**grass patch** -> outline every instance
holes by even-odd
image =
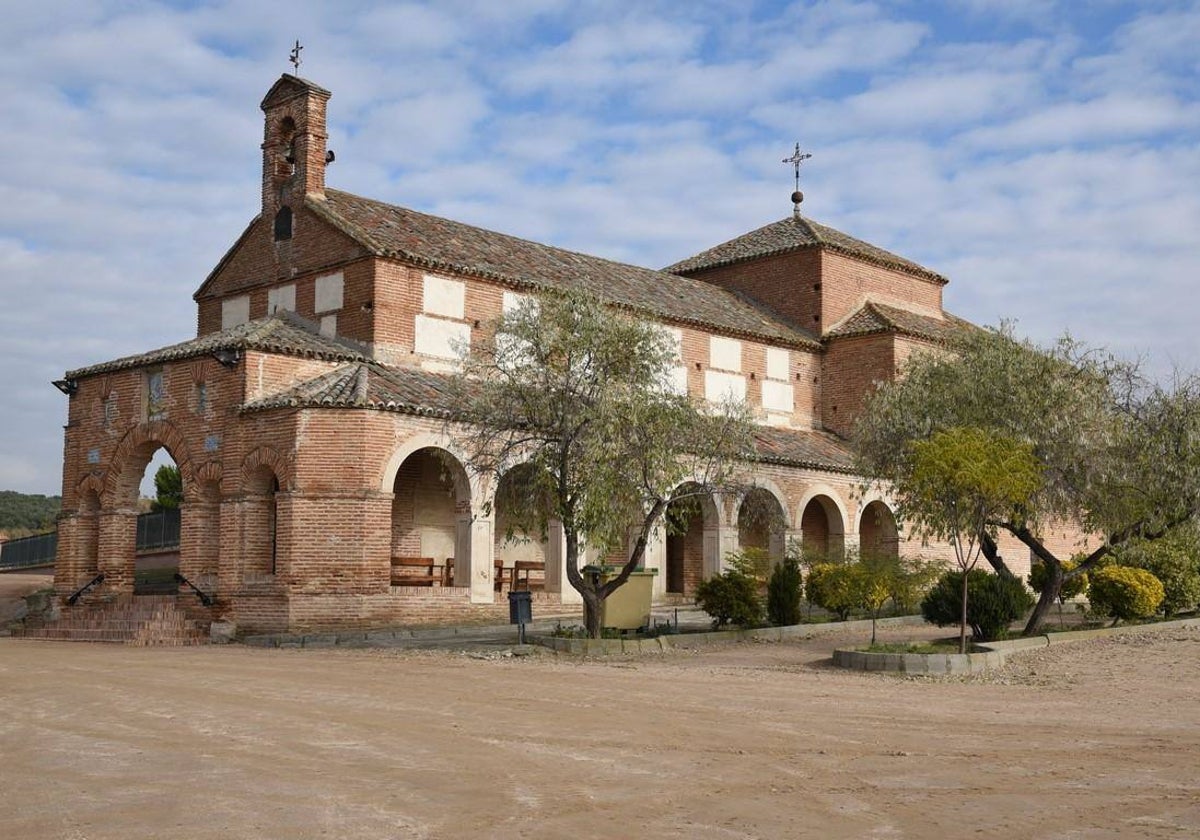
[[[908,643],[879,643],[858,648],[859,651],[874,653],[910,654],[958,654],[958,644],[947,642],[910,642]]]

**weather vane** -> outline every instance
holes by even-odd
[[[293,48],[289,56],[289,62],[293,64],[294,68],[294,73],[298,75],[301,62],[300,52],[303,48],[298,39],[297,39]]]
[[[802,152],[797,141],[793,155],[788,158],[783,159],[782,163],[791,163],[794,169],[795,187],[792,197],[794,208],[794,215],[799,216],[799,206],[803,199],[803,194],[799,188],[800,167],[802,162],[812,157],[812,153]]]

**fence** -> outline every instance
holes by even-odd
[[[0,569],[14,569],[53,564],[57,548],[57,531],[11,540],[0,545]],[[136,547],[138,551],[151,551],[177,548],[180,543],[180,513],[178,509],[142,514],[138,516],[137,525]]]

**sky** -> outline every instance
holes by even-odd
[[[0,489],[59,493],[66,400],[50,383],[66,371],[188,339],[196,334],[194,291],[259,209],[263,95],[283,72],[294,40],[304,44],[300,74],[330,90],[330,186],[554,245],[657,268],[791,214],[793,144],[812,154],[802,170],[803,214],[949,276],[947,309],[982,325],[1014,319],[1018,333],[1047,343],[1064,333],[1139,359],[1156,378],[1200,367],[1200,141],[1200,0],[880,0],[873,2],[442,0],[435,2],[180,2],[0,0],[0,410]]]

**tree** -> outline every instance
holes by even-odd
[[[585,628],[592,637],[600,636],[602,603],[641,564],[649,537],[662,524],[669,505],[721,491],[738,492],[737,466],[753,453],[750,423],[743,408],[732,404],[717,408],[699,405],[672,391],[671,378],[678,361],[678,348],[666,330],[613,309],[594,298],[577,293],[545,293],[537,300],[530,296],[491,325],[485,338],[464,355],[461,371],[451,380],[451,434],[461,443],[468,468],[495,481],[514,464],[525,464],[528,478],[511,488],[509,514],[513,526],[530,533],[544,533],[550,518],[560,521],[565,539],[567,580],[583,596]],[[624,559],[617,574],[604,583],[583,576],[578,563],[585,545],[603,557],[620,550]]]
[[[787,626],[799,624],[801,619],[802,577],[799,559],[794,553],[789,552],[782,562],[774,568],[768,581],[767,592],[767,612],[769,621],[775,626]]]
[[[1074,598],[1085,593],[1088,586],[1088,574],[1069,576],[1078,564],[1080,558],[1076,557],[1069,560],[1060,561],[1063,574],[1057,599],[1059,609],[1060,627],[1063,623],[1062,608],[1066,600]],[[1033,565],[1027,579],[1028,586],[1036,593],[1040,595],[1049,582],[1047,567],[1044,563],[1038,563]]]
[[[151,509],[156,512],[171,509],[178,509],[183,500],[183,494],[181,474],[177,466],[163,464],[156,472],[154,478],[156,497],[151,504]]]
[[[964,329],[947,347],[913,356],[898,380],[882,385],[870,399],[854,430],[854,442],[860,472],[871,481],[893,482],[911,470],[912,443],[954,426],[986,429],[1028,444],[1043,468],[1040,485],[1026,504],[993,521],[979,537],[983,555],[999,575],[1012,575],[995,545],[994,530],[1011,532],[1045,567],[1047,581],[1023,632],[1037,634],[1065,581],[1089,573],[1119,545],[1134,539],[1154,540],[1200,513],[1200,379],[1179,376],[1169,387],[1145,381],[1137,366],[1065,337],[1047,350],[1014,338],[1009,327],[994,330]],[[1076,522],[1099,542],[1072,570],[1065,569],[1062,560],[1038,536],[1056,522]]]
[[[930,438],[911,443],[910,470],[896,477],[894,491],[900,516],[911,523],[916,534],[947,540],[951,545],[957,567],[963,574],[961,586],[960,653],[967,652],[968,574],[976,566],[982,551],[982,537],[995,522],[1016,518],[1040,485],[1042,466],[1033,455],[1032,446],[994,432],[972,427],[956,427],[935,432]]]

